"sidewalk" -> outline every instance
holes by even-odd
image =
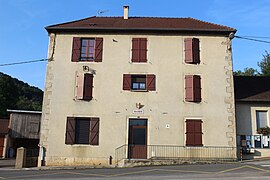
[[[15,167],[15,165],[16,159],[0,159],[0,169],[14,169]]]

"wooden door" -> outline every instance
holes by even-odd
[[[129,159],[147,159],[147,124],[145,120],[144,120],[145,122],[143,123],[139,122],[138,125],[132,125],[132,123],[130,123],[129,130],[129,145],[128,143],[129,149]]]
[[[5,136],[1,136],[0,134],[0,157],[4,157],[3,156],[4,142]]]

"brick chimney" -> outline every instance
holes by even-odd
[[[123,6],[124,10],[124,19],[128,19],[129,7],[130,6]]]

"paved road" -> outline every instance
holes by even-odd
[[[270,179],[270,161],[259,161],[257,162],[238,163],[218,164],[192,165],[164,166],[142,167],[131,168],[101,169],[90,169],[58,170],[15,170],[0,168],[0,179],[67,179],[125,179],[145,179],[149,180],[170,179],[238,179]]]

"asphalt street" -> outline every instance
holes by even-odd
[[[217,164],[178,165],[172,166],[156,166],[146,167],[124,168],[114,168],[106,169],[108,168],[93,169],[74,169],[58,170],[54,169],[48,170],[27,169],[21,170],[17,170],[10,168],[0,168],[0,179],[68,179],[145,179],[149,180],[156,179],[220,179],[270,179],[270,161],[253,161],[253,162]]]

